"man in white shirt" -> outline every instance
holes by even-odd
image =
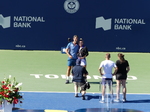
[[[108,52],[105,56],[105,59],[107,60],[102,61],[99,67],[99,71],[102,77],[102,101],[100,102],[104,103],[105,99],[104,100],[105,92],[105,85],[107,80],[112,81],[112,76],[116,74],[117,70],[117,68],[116,64],[112,61],[110,60],[110,56],[111,57],[109,53]],[[112,73],[113,67],[115,69],[114,72],[115,73]],[[103,72],[102,70],[103,68]]]

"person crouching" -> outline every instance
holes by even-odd
[[[85,67],[84,67],[80,65],[81,63],[81,59],[77,59],[76,61],[76,65],[72,68],[73,81],[74,83],[75,97],[78,97],[78,87],[82,88],[81,89],[82,96],[82,100],[85,100],[86,88],[85,83],[86,85],[86,77],[88,74],[88,73]]]

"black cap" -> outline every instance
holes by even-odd
[[[80,65],[81,63],[81,59],[77,59],[76,61],[76,65]]]

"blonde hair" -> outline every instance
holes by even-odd
[[[108,53],[104,56],[109,59],[110,59],[111,55],[110,57],[110,53]]]
[[[78,36],[76,35],[74,35],[73,38],[77,37],[78,39]]]

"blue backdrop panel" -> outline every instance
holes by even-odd
[[[0,12],[0,49],[10,49],[33,50],[59,50],[63,47],[67,45],[67,38],[72,38],[72,36],[76,34],[80,37],[85,41],[86,45],[90,51],[113,51],[136,52],[150,52],[150,36],[149,38],[150,32],[150,17],[149,13],[150,9],[150,1],[143,1],[139,0],[133,1],[129,0],[123,1],[117,0],[113,1],[99,0],[46,0],[12,0],[1,1]]]

